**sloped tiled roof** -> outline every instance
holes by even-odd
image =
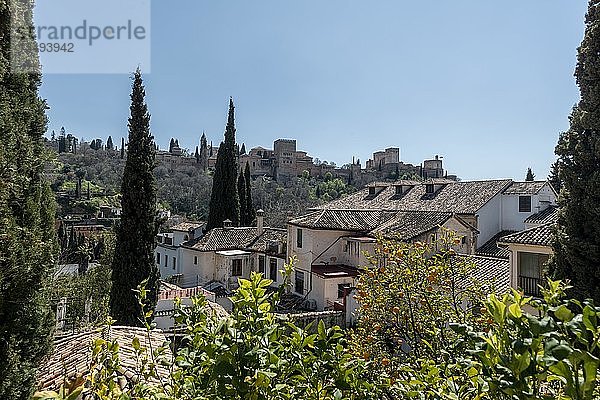
[[[219,251],[240,249],[238,250],[252,249],[257,251],[261,251],[262,245],[267,246],[268,240],[279,240],[283,242],[287,242],[287,231],[283,229],[265,227],[262,235],[258,235],[258,229],[255,227],[233,227],[231,228],[214,228],[200,238],[194,239],[183,244],[184,247],[192,248],[201,251]]]
[[[370,232],[371,235],[375,235],[380,234],[402,240],[409,240],[423,234],[431,231],[443,224],[452,217],[452,213],[446,212],[405,211],[400,211],[389,220]]]
[[[383,210],[428,211],[436,211],[451,212],[461,214],[472,214],[476,212],[495,196],[505,190],[513,182],[507,179],[505,180],[467,181],[461,182],[445,181],[443,187],[433,194],[426,193],[426,186],[424,182],[414,186],[408,192],[401,196],[396,195],[395,183],[389,183],[380,193],[373,195],[369,195],[369,189],[366,188],[355,193],[321,206],[322,209],[343,209],[362,210],[366,209]]]
[[[142,347],[149,349],[151,343],[153,350],[165,344],[166,338],[161,330],[153,330],[148,334],[147,330],[143,328],[120,326],[110,326],[65,337],[55,341],[54,350],[43,362],[37,372],[38,389],[43,390],[57,390],[63,383],[65,379],[71,379],[80,374],[88,374],[92,352],[91,346],[93,339],[100,338],[111,341],[116,339],[119,344],[119,356],[122,376],[128,379],[132,378],[138,369],[137,360],[132,344],[134,337],[138,338]],[[156,367],[160,376],[164,378],[170,377],[168,369],[160,365]],[[169,346],[166,346],[167,354],[170,354]]]
[[[283,229],[268,228],[264,230],[263,234],[257,237],[253,242],[249,244],[248,248],[258,252],[266,253],[270,252],[269,246],[269,242],[276,241],[284,244],[287,242],[287,230]],[[285,252],[286,251],[285,246],[281,249]]]
[[[545,181],[528,181],[524,182],[513,182],[502,194],[509,195],[533,195],[537,194],[542,187],[548,182]]]
[[[189,231],[195,230],[201,227],[206,224],[203,222],[195,222],[192,221],[188,222],[183,222],[171,227],[171,230],[176,231],[191,232]]]
[[[558,218],[558,208],[555,206],[550,206],[545,209],[539,212],[528,217],[524,222],[527,224],[543,225],[544,224],[557,222]]]
[[[550,247],[552,245],[553,237],[553,229],[554,225],[553,223],[549,223],[525,230],[509,235],[502,237],[498,242],[508,244],[512,243],[519,244],[546,246]]]
[[[327,209],[313,212],[301,217],[288,222],[292,225],[314,229],[324,229],[350,231],[361,231],[366,232],[376,228],[394,216],[397,213],[393,211],[367,210],[337,210]]]
[[[494,289],[496,293],[505,293],[509,291],[510,287],[510,263],[508,259],[471,255],[460,255],[458,256],[474,263],[474,268],[471,272],[468,280],[466,280],[460,283],[463,287],[469,284],[469,280],[473,280],[477,282],[481,283]]]
[[[517,231],[511,230],[503,230],[495,235],[480,247],[477,250],[475,254],[482,256],[494,257],[508,259],[510,254],[509,250],[505,248],[501,248],[496,245],[499,239],[503,237],[516,232]]]

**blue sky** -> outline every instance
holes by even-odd
[[[153,0],[152,4],[151,49],[151,72],[145,75],[152,130],[162,149],[175,136],[183,146],[193,149],[203,130],[216,145],[223,137],[229,95],[235,97],[237,138],[247,146],[271,146],[275,138],[296,138],[299,148],[320,159],[345,164],[355,156],[364,163],[373,151],[392,146],[400,147],[402,161],[417,163],[436,154],[443,155],[446,168],[464,179],[508,178],[523,179],[529,165],[539,178],[546,178],[559,132],[568,128],[568,115],[579,94],[573,76],[577,49],[583,34],[586,0],[540,0],[491,2],[478,0],[365,1],[347,0],[227,0]],[[112,135],[115,142],[126,135],[131,77],[125,74],[46,74],[40,94],[49,101],[49,130],[62,127],[87,139]]]

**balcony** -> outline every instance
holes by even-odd
[[[543,285],[543,280],[540,278],[518,275],[518,287],[523,290],[523,291],[526,296],[541,297],[541,294],[539,286]]]

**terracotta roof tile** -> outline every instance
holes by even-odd
[[[480,247],[477,250],[475,254],[481,256],[495,257],[499,258],[508,259],[511,252],[507,249],[498,247],[497,243],[499,239],[503,237],[516,232],[517,231],[511,230],[505,230],[498,233]]]
[[[384,189],[374,195],[369,193],[369,187],[355,193],[323,205],[321,209],[386,210],[423,211],[434,211],[451,212],[461,214],[472,214],[476,212],[495,196],[510,186],[512,180],[486,180],[484,181],[466,181],[462,182],[444,181],[439,183],[443,185],[436,193],[430,194],[426,193],[426,181],[416,185],[406,193],[400,196],[396,193],[396,187],[399,183],[387,183]]]
[[[511,244],[509,243],[532,245],[546,246],[548,247],[552,246],[554,231],[554,223],[549,223],[532,228],[509,235],[502,237],[499,241],[500,243]]]
[[[509,291],[510,287],[510,265],[509,260],[495,257],[488,257],[473,255],[459,255],[460,258],[466,259],[474,263],[475,267],[471,273],[469,278],[492,288],[493,288],[496,293],[505,293]],[[469,281],[465,280],[462,285],[467,285]]]
[[[558,208],[555,206],[550,206],[545,209],[539,212],[528,217],[524,222],[528,224],[542,225],[544,224],[557,222],[558,218]]]
[[[119,356],[122,375],[132,376],[137,369],[138,364],[132,344],[133,337],[138,337],[141,345],[148,351],[151,344],[154,349],[165,344],[167,340],[161,330],[152,330],[148,336],[147,329],[121,326],[113,326],[105,327],[57,339],[55,343],[53,352],[45,359],[37,372],[38,389],[43,390],[57,390],[63,383],[65,379],[71,379],[80,374],[88,374],[91,360],[91,345],[94,338],[101,338],[108,340],[117,340],[119,344]],[[161,377],[167,378],[170,373],[166,367],[158,366],[157,371]],[[170,348],[166,345],[168,354],[170,354]]]
[[[452,217],[452,213],[446,212],[409,211],[408,211],[400,211],[387,221],[369,233],[373,235],[381,234],[387,237],[393,237],[400,240],[409,240],[436,229]]]
[[[176,231],[189,232],[197,229],[205,225],[205,223],[203,222],[195,222],[192,221],[188,222],[183,222],[176,225],[170,228],[171,230]]]
[[[263,231],[262,235],[258,235],[258,229],[255,227],[233,227],[231,228],[214,228],[200,238],[194,239],[183,244],[184,247],[192,248],[201,251],[246,250],[246,249],[262,252],[266,252],[269,240],[277,240],[283,242],[287,242],[287,231],[284,229],[265,227]]]
[[[514,182],[502,193],[508,195],[532,195],[537,194],[542,187],[548,182],[544,181],[527,181],[525,182]]]

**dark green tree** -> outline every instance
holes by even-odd
[[[200,166],[205,172],[208,168],[208,164],[209,152],[206,136],[205,135],[203,131],[203,133],[200,141],[199,160]]]
[[[11,65],[11,56],[15,54],[10,42],[12,25],[33,28],[32,22],[33,2],[16,2],[0,0],[0,130],[2,137],[0,141],[0,399],[28,399],[36,382],[36,369],[44,356],[51,349],[55,319],[48,303],[48,282],[56,264],[57,250],[56,233],[54,229],[55,213],[55,203],[54,196],[44,178],[44,167],[49,159],[43,143],[47,122],[45,111],[47,105],[38,95],[41,78],[37,49],[33,40],[30,51],[25,54],[28,72],[23,72]]]
[[[234,107],[233,100],[230,99],[228,116],[228,120],[224,136],[224,141],[220,144],[216,162],[209,208],[209,215],[206,229],[210,229],[222,226],[223,221],[230,219],[235,227],[240,224],[240,204],[237,187],[238,162],[237,157],[237,147],[235,141],[235,132]]]
[[[155,161],[155,152],[154,139],[150,131],[150,117],[145,100],[145,92],[139,67],[134,74],[130,106],[128,152],[121,186],[122,202],[122,213],[120,222],[117,228],[116,246],[112,264],[110,307],[111,316],[121,325],[141,326],[143,322],[143,315],[137,299],[135,291],[142,281],[147,280],[146,288],[149,292],[145,299],[146,310],[154,310],[156,304],[160,275],[154,259],[155,236],[158,233],[155,178],[153,172]]]
[[[248,226],[248,215],[246,207],[246,186],[244,174],[243,169],[238,176],[237,185],[238,195],[240,202],[240,226]]]
[[[240,155],[245,155],[246,153],[245,143],[242,143],[242,145],[240,149]]]
[[[251,174],[250,167],[248,162],[246,162],[244,174],[246,188],[245,189],[246,199],[245,197],[246,207],[246,225],[250,225],[254,222],[255,216],[255,211],[253,203],[252,196]]]
[[[528,167],[527,171],[525,181],[534,181],[535,179],[535,175],[530,167],[529,169]]]
[[[548,177],[548,180],[556,192],[559,193],[562,186],[562,183],[559,174],[559,170],[558,161],[555,161],[551,166],[550,173]]]
[[[554,245],[555,256],[549,270],[554,277],[571,279],[573,296],[579,299],[591,298],[600,303],[600,222],[600,143],[600,0],[590,0],[585,22],[586,26],[584,38],[579,48],[575,73],[577,84],[580,90],[580,102],[571,110],[569,130],[561,134],[555,151],[558,157],[559,176],[563,186],[559,200],[559,215],[557,233]]]
[[[106,150],[111,151],[114,149],[114,145],[112,139],[112,138],[109,134],[109,136],[106,143]]]
[[[125,155],[125,143],[124,138],[122,138],[121,143],[120,158],[123,159],[124,159]]]
[[[169,146],[169,153],[172,153],[173,149],[175,146],[175,139],[173,138],[171,138]]]

